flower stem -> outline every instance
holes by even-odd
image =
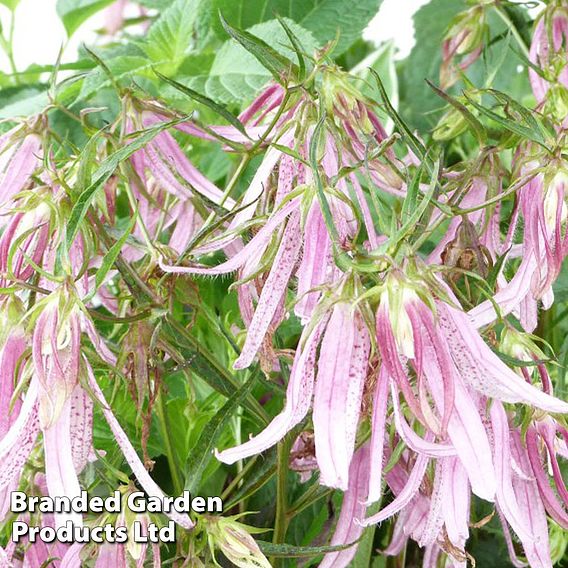
[[[292,439],[290,433],[278,444],[277,455],[277,486],[276,505],[275,526],[273,536],[273,544],[280,544],[284,542],[289,521],[287,511],[288,504],[287,485],[287,480],[289,468],[289,456],[292,443]],[[280,559],[272,558],[271,563],[274,567],[280,566]]]

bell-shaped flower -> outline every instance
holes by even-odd
[[[459,13],[451,22],[444,38],[442,49],[442,62],[440,70],[440,80],[443,89],[451,86],[459,79],[460,73],[468,69],[481,55],[484,44],[484,36],[487,30],[487,25],[485,21],[485,7],[481,4]]]
[[[568,53],[567,49],[568,31],[568,12],[565,6],[560,3],[551,3],[540,15],[534,31],[530,48],[529,58],[532,65],[529,69],[529,78],[533,93],[538,103],[561,124],[568,113]]]
[[[228,464],[261,452],[275,444],[289,431],[305,417],[311,407],[313,393],[313,415],[315,456],[320,472],[322,484],[347,490],[349,483],[349,470],[355,447],[355,442],[360,416],[363,393],[368,372],[370,349],[370,335],[361,312],[341,298],[341,291],[340,297],[332,306],[321,313],[313,323],[305,327],[294,361],[287,389],[285,406],[282,412],[260,433],[245,443],[217,454],[218,459]],[[319,345],[319,357],[315,359]]]
[[[526,183],[520,187],[518,194],[518,205],[523,223],[522,259],[513,278],[507,283],[501,282],[499,290],[491,300],[486,300],[469,312],[476,326],[483,326],[491,322],[497,317],[496,306],[501,317],[515,310],[518,314],[524,327],[530,333],[537,325],[537,301],[542,300],[545,308],[549,307],[553,299],[552,285],[558,276],[563,261],[568,251],[568,243],[565,226],[568,211],[566,203],[566,191],[568,180],[568,169],[563,160],[546,162],[541,166],[532,159],[521,167],[521,179],[526,178]],[[515,225],[518,217],[514,216]]]
[[[16,127],[0,136],[0,212],[5,212],[12,202],[13,198],[26,188],[32,177],[42,166],[42,141],[35,128],[41,127],[42,117],[36,117],[25,123]]]

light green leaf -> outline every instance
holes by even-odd
[[[20,1],[21,0],[0,0],[0,4],[5,6],[13,12],[18,5]]]
[[[270,71],[261,65],[257,59],[234,40],[230,40],[225,43],[218,52],[205,85],[205,93],[212,99],[225,104],[239,102],[252,98],[272,77]],[[277,52],[285,56],[293,62],[298,63],[296,54],[284,29],[276,19],[253,26],[247,31],[265,41]],[[286,23],[309,54],[320,46],[311,33],[292,21],[287,19]]]
[[[386,92],[391,103],[395,109],[398,108],[398,83],[394,60],[395,45],[393,41],[388,41],[372,52],[355,67],[351,71],[352,74],[357,76],[366,82],[361,89],[364,94],[371,97],[375,95],[374,81],[371,76],[369,68],[374,69],[376,73],[380,76]]]
[[[153,78],[154,74],[152,70],[153,63],[146,58],[141,56],[120,56],[107,60],[103,61],[112,75],[116,83],[120,84],[120,79],[124,80],[134,76],[145,76],[149,78]],[[102,89],[111,86],[111,81],[104,69],[98,67],[87,75],[83,81],[80,94],[78,99],[87,99]]]
[[[128,226],[121,236],[104,255],[101,267],[96,271],[94,288],[84,300],[86,302],[91,299],[104,282],[107,275],[113,266],[125,243],[135,226],[137,217],[137,211],[132,216],[132,217]]]
[[[382,0],[213,0],[213,5],[215,9],[220,11],[230,24],[241,29],[245,29],[262,22],[273,19],[277,15],[288,18],[304,28],[312,32],[316,40],[321,44],[333,40],[339,33],[339,40],[333,54],[338,55],[344,51],[359,37],[369,22],[377,13],[381,4]],[[222,32],[219,26],[217,31]]]
[[[57,0],[57,12],[62,21],[68,36],[70,36],[78,29],[81,24],[97,12],[112,4],[114,0]]]
[[[0,104],[0,119],[19,117],[27,117],[38,113],[44,110],[49,103],[48,95],[46,91],[41,91],[32,87],[27,87],[17,92],[17,97],[11,98],[8,102]]]
[[[169,74],[175,72],[178,66],[191,49],[193,44],[193,33],[200,0],[175,0],[161,15],[157,21],[151,27],[146,41],[141,47],[153,62],[168,62],[167,69],[163,67],[162,71]]]

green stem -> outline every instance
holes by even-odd
[[[510,30],[526,58],[529,59],[529,49],[525,43],[518,30],[516,26],[507,13],[504,9],[496,5],[495,9],[497,13]]]
[[[8,36],[7,41],[3,34],[0,34],[0,45],[5,53],[8,59],[10,67],[11,72],[14,78],[15,84],[20,84],[20,80],[14,58],[13,49],[13,40],[15,24],[15,18],[13,10],[10,17],[10,24]]]
[[[171,428],[169,427],[166,408],[165,405],[163,391],[160,386],[160,391],[157,396],[156,405],[156,412],[162,436],[165,446],[166,455],[174,487],[175,494],[178,495],[183,491],[184,485],[181,475],[180,468],[175,457],[171,436]]]
[[[287,481],[289,466],[289,458],[292,442],[292,438],[289,433],[282,441],[278,443],[277,456],[277,484],[276,507],[275,526],[273,536],[273,544],[279,544],[284,543],[288,524],[288,498],[287,491],[288,485]],[[280,566],[281,559],[276,558],[272,558],[271,563],[274,567]]]

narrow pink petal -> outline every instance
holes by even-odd
[[[455,456],[457,452],[453,445],[449,444],[442,444],[434,442],[429,442],[417,434],[410,426],[407,422],[401,410],[398,398],[399,394],[394,382],[391,385],[391,391],[393,403],[393,411],[395,426],[401,438],[409,448],[415,452],[438,458],[444,457]]]
[[[194,267],[174,266],[166,265],[160,259],[160,266],[165,272],[172,273],[180,273],[210,275],[224,274],[238,270],[241,267],[250,259],[259,261],[275,231],[285,220],[290,214],[297,210],[300,204],[300,199],[294,199],[275,212],[258,232],[239,252],[232,256],[225,262],[213,267]],[[222,242],[220,249],[225,245]]]
[[[71,446],[70,416],[71,404],[69,399],[62,409],[56,421],[49,427],[43,430],[43,434],[45,461],[45,473],[47,486],[50,497],[64,496],[71,498],[79,496],[81,491],[73,460],[73,454],[70,450]],[[82,516],[78,513],[61,513],[55,515],[56,527],[63,527],[68,520],[72,521],[74,525],[82,526]]]
[[[536,480],[542,501],[548,513],[556,523],[568,530],[568,514],[558,499],[550,484],[548,477],[543,468],[544,468],[540,454],[538,444],[538,436],[536,430],[532,426],[527,429],[526,436],[527,452],[533,473]]]
[[[345,303],[336,303],[322,341],[318,363],[318,371],[314,395],[313,416],[316,456],[320,472],[321,484],[347,491],[349,468],[355,445],[355,440],[359,419],[363,389],[367,373],[370,348],[370,338],[362,317],[359,312],[353,312],[351,306]]]
[[[388,397],[388,389],[390,378],[385,366],[381,364],[373,399],[373,411],[371,425],[372,425],[371,438],[369,450],[370,454],[370,464],[368,498],[368,505],[377,502],[382,498],[382,483],[383,459],[385,440],[385,427],[387,419]]]
[[[15,479],[19,479],[21,471],[32,451],[39,433],[38,408],[38,386],[36,380],[32,380],[29,387],[17,418],[12,424],[10,428],[0,441],[0,488],[5,487]]]
[[[304,418],[308,412],[311,405],[315,370],[316,352],[321,335],[328,321],[324,318],[311,331],[305,327],[297,349],[287,388],[285,406],[282,412],[274,418],[268,426],[260,433],[243,444],[217,453],[217,458],[224,463],[231,464],[241,459],[261,453],[278,442],[290,430]]]
[[[471,495],[467,472],[457,457],[450,460],[450,483],[451,491],[448,492],[448,499],[443,509],[445,526],[450,542],[458,548],[463,549],[469,536],[469,524]]]
[[[530,474],[531,468],[527,452],[522,443],[519,431],[515,429],[510,432],[511,438],[511,455],[519,465],[524,474],[523,479],[519,476],[513,476],[513,486],[521,512],[526,521],[535,544],[523,543],[525,554],[531,566],[537,566],[548,567],[552,565],[546,512],[539,493],[537,481]]]
[[[61,561],[59,568],[80,568],[82,565],[82,561],[80,555],[82,550],[85,545],[82,543],[73,543],[68,549]]]
[[[4,436],[15,419],[19,411],[20,404],[17,400],[11,412],[11,403],[14,392],[14,388],[17,378],[15,374],[18,363],[28,345],[22,329],[14,329],[8,336],[0,352],[0,438]]]
[[[475,404],[470,394],[462,382],[461,376],[454,372],[455,402],[455,407],[448,423],[448,435],[463,465],[467,471],[474,493],[485,500],[493,501],[495,493],[496,483],[490,444],[486,432]],[[441,371],[436,363],[437,359],[433,354],[427,354],[433,350],[432,346],[427,346],[424,360],[425,372],[435,404],[439,407],[444,404],[443,382],[440,376]]]
[[[267,151],[248,188],[245,193],[239,208],[244,208],[236,214],[229,225],[229,231],[238,228],[244,223],[253,217],[256,207],[256,203],[264,191],[267,186],[269,177],[282,156],[282,152],[274,147],[270,147]],[[294,138],[293,130],[289,130],[279,138],[278,143],[283,146],[290,146]]]
[[[304,250],[300,265],[297,271],[298,285],[297,290],[298,300],[294,308],[294,312],[304,323],[309,320],[321,295],[319,291],[313,289],[327,282],[333,265],[332,245],[318,201],[314,200],[307,214],[304,231]]]
[[[517,308],[521,302],[530,292],[531,282],[537,263],[532,253],[524,257],[514,276],[508,284],[493,296],[493,301],[486,300],[468,312],[472,323],[477,328],[491,323],[498,318],[494,307],[494,303],[498,304],[501,315],[507,315]]]
[[[447,506],[447,494],[453,490],[450,484],[450,474],[451,460],[442,458],[437,460],[435,466],[433,489],[430,498],[430,506],[423,530],[418,543],[420,547],[429,546],[435,543],[444,522],[444,507]]]
[[[479,392],[488,397],[495,398],[504,402],[523,402],[550,412],[568,413],[568,403],[549,395],[529,384],[513,371],[488,347],[472,324],[468,316],[459,310],[438,301],[439,321],[456,365],[466,383]]]
[[[31,134],[26,136],[16,149],[14,150],[8,163],[6,164],[4,172],[0,177],[0,204],[4,204],[9,201],[17,194],[24,189],[31,176],[37,168],[40,162],[38,157],[41,147],[41,141],[37,135]]]
[[[81,386],[79,384],[76,388],[70,401],[71,405],[70,414],[71,452],[74,466],[77,473],[81,473],[88,462],[93,450],[92,442],[93,424],[93,402]]]
[[[243,347],[240,355],[233,365],[234,369],[240,369],[247,368],[252,362],[262,343],[276,311],[286,291],[288,283],[294,269],[300,253],[302,242],[299,229],[300,223],[298,212],[294,212],[290,218],[284,232],[269,275],[264,284],[260,298]]]
[[[390,504],[374,515],[365,519],[362,523],[365,526],[381,522],[396,514],[402,509],[418,494],[429,460],[427,456],[419,454],[405,486]]]
[[[85,358],[85,365],[87,369],[88,383],[91,389],[100,403],[102,411],[124,456],[141,486],[149,496],[164,499],[164,494],[159,487],[150,476],[137,454],[128,437],[120,425],[109,406],[103,393],[98,384],[91,368],[87,360]],[[173,511],[167,515],[185,529],[190,529],[195,525],[187,514],[183,514]]]
[[[357,541],[363,533],[363,527],[362,522],[365,518],[369,467],[369,445],[363,445],[354,455],[349,471],[349,486],[344,495],[341,511],[334,534],[329,545],[344,545]],[[320,568],[347,568],[357,551],[357,545],[341,551],[326,554],[320,564]]]
[[[490,410],[492,427],[494,436],[494,458],[497,481],[497,501],[502,512],[510,525],[523,543],[532,541],[532,535],[526,525],[525,519],[519,508],[513,488],[512,479],[509,428],[508,421],[504,407],[499,401],[493,401]]]

